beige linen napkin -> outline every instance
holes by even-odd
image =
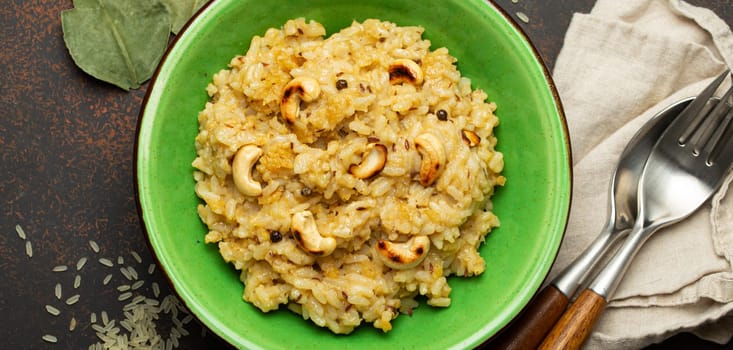
[[[656,113],[671,103],[696,94],[726,67],[733,67],[733,36],[729,26],[711,11],[674,0],[599,0],[590,14],[574,14],[553,73],[566,112],[574,157],[574,192],[569,224],[559,255],[551,273],[551,278],[580,253],[602,229],[606,219],[610,181],[620,153],[637,130]],[[646,346],[683,331],[693,332],[706,339],[722,343],[729,341],[733,334],[733,190],[727,193],[730,177],[724,187],[700,210],[683,222],[659,231],[646,243],[635,259],[586,345],[586,349],[632,349]]]

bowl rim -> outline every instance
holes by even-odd
[[[516,32],[528,46],[532,55],[540,67],[555,106],[562,129],[562,141],[567,154],[568,188],[569,193],[564,212],[563,225],[557,250],[540,284],[527,301],[509,321],[495,333],[476,346],[476,350],[488,346],[511,326],[526,311],[532,300],[536,298],[547,280],[552,267],[556,261],[565,238],[573,199],[574,178],[573,167],[573,157],[569,131],[564,107],[553,78],[538,49],[518,22],[505,10],[496,4],[496,0],[483,0],[486,6],[493,8]],[[162,67],[168,58],[169,54],[176,46],[178,42],[193,22],[204,12],[218,0],[210,0],[197,10],[181,28],[168,45],[162,57],[146,87],[146,91],[140,104],[134,139],[133,165],[134,189],[136,208],[148,248],[152,253],[153,260],[170,286],[173,293],[186,308],[191,309],[188,301],[183,298],[176,285],[161,262],[152,243],[142,206],[140,186],[138,178],[138,160],[140,152],[140,135],[146,108]],[[230,346],[237,347],[213,330],[208,334],[213,335]],[[197,314],[191,313],[193,317],[200,318]],[[203,327],[209,328],[206,323],[202,322]]]

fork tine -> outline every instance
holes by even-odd
[[[699,154],[703,146],[711,144],[710,139],[711,135],[715,131],[720,129],[719,125],[731,108],[730,104],[728,102],[733,92],[733,85],[732,85],[712,110],[702,124],[700,131],[693,135],[690,141],[690,145],[693,150],[693,154]]]
[[[683,111],[677,119],[673,122],[673,126],[676,125],[680,128],[684,128],[684,130],[678,141],[682,145],[686,144],[688,140],[697,129],[707,114],[702,112],[708,104],[709,100],[730,72],[731,70],[727,69],[721,74],[702,91]]]
[[[706,164],[711,165],[719,162],[728,167],[733,163],[733,136],[733,109],[729,105],[728,112],[706,146],[703,154],[707,155]],[[723,104],[728,104],[723,101],[720,102]]]

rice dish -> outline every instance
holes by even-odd
[[[333,333],[346,334],[365,322],[386,332],[400,313],[411,314],[420,299],[435,307],[448,307],[451,302],[447,276],[475,276],[485,271],[485,261],[477,252],[489,231],[500,224],[490,202],[495,186],[504,184],[502,153],[496,151],[493,130],[499,122],[485,92],[472,89],[470,79],[462,77],[446,47],[431,50],[421,27],[404,27],[374,19],[357,22],[327,37],[322,24],[297,18],[253,38],[245,54],[234,57],[227,68],[216,73],[206,90],[211,99],[198,115],[199,132],[195,140],[197,156],[193,162],[196,194],[204,201],[198,206],[199,216],[209,229],[204,241],[217,245],[222,258],[239,270],[244,287],[243,299],[265,312],[285,307]]]

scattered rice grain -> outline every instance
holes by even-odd
[[[191,315],[187,315],[187,316],[183,318],[181,322],[184,324],[184,325],[189,323],[193,320],[193,316]]]
[[[15,227],[17,234],[21,239],[25,240],[27,239],[27,235],[26,234],[22,228],[18,223]]]
[[[30,258],[33,256],[33,251],[31,241],[26,241],[25,248],[27,256]]]
[[[112,277],[112,274],[107,274],[109,275],[106,275],[103,281],[103,285],[109,285],[107,284],[111,281]]]
[[[100,249],[99,245],[93,240],[91,240],[90,239],[89,244],[91,248],[94,253],[99,253]]]
[[[106,311],[102,311],[101,313],[101,317],[102,323],[103,325],[107,325],[109,323],[109,319],[108,315]]]
[[[45,334],[47,335],[43,335],[42,338],[43,340],[49,343],[57,343],[58,340],[57,337],[49,334]]]
[[[131,288],[132,290],[136,290],[143,286],[145,282],[144,280],[139,280],[132,284]]]
[[[69,324],[69,331],[74,331],[77,325],[77,322],[75,318],[73,317],[72,317]]]
[[[80,296],[79,294],[75,294],[67,299],[66,302],[67,305],[72,305],[78,302],[80,298]]]
[[[60,314],[60,310],[51,305],[45,305],[45,308],[48,313],[54,316],[58,316]]]
[[[142,259],[140,255],[136,252],[135,251],[131,251],[130,253],[133,257],[138,263],[142,263]]]
[[[96,323],[97,321],[97,316],[95,312],[92,312],[90,316],[90,320],[92,324]]]
[[[160,290],[159,286],[157,282],[153,282],[152,285],[152,287],[155,298],[158,298],[160,294]]]
[[[146,299],[145,296],[139,295],[138,294],[131,302],[131,303],[136,304],[138,304],[142,302]]]
[[[123,285],[121,285],[117,287],[117,290],[120,292],[125,292],[130,290],[131,288],[131,286],[127,284]]]
[[[55,272],[63,272],[68,270],[68,266],[64,265],[58,265],[54,267],[53,267],[52,271]]]
[[[155,264],[151,263],[148,268],[148,270],[147,270],[149,275],[152,275],[154,273],[156,266]]]
[[[127,269],[130,274],[131,277],[135,280],[136,280],[140,277],[139,276],[136,270],[132,266],[128,266]]]
[[[516,15],[519,19],[525,23],[529,23],[529,18],[526,13],[519,11],[521,12],[517,12]]]
[[[87,258],[85,257],[83,257],[79,259],[76,265],[77,272],[78,271],[80,271],[85,265],[87,261]]]
[[[62,287],[60,283],[58,283],[55,285],[54,294],[56,297],[56,298],[60,300],[62,297]]]
[[[79,287],[81,283],[81,277],[80,275],[76,275],[74,279],[74,283],[73,286],[75,289],[79,288]]]
[[[124,258],[122,256],[118,256],[117,259],[117,264],[119,265],[123,265],[124,263]]]
[[[120,270],[121,274],[128,280],[132,280],[132,276],[128,270],[124,267],[121,267]]]
[[[182,337],[184,337],[190,335],[190,332],[184,328],[179,328],[178,330]]]
[[[123,301],[128,299],[133,296],[132,292],[125,292],[121,294],[120,295],[118,298],[119,301]]]
[[[99,261],[99,263],[105,266],[109,267],[113,267],[114,265],[114,264],[110,259],[106,258],[101,258],[97,261]]]

